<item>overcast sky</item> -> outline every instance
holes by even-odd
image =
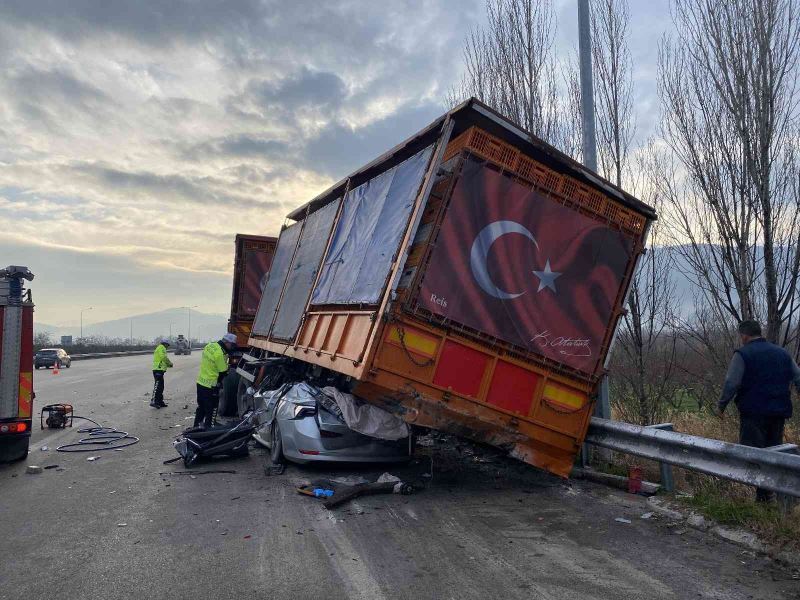
[[[277,236],[286,213],[433,120],[444,111],[443,96],[459,75],[464,35],[483,20],[483,0],[170,1],[142,0],[0,0],[0,265],[26,264],[38,275],[33,284],[39,321],[61,325],[77,322],[80,308],[93,306],[86,323],[182,305],[199,305],[199,311],[226,313],[229,309],[234,236],[237,232]],[[659,113],[655,87],[656,42],[669,26],[668,0],[631,0],[631,49],[634,60],[639,138],[649,134]],[[558,0],[557,53],[565,60],[576,46],[575,0]]]

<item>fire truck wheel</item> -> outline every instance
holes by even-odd
[[[4,443],[0,448],[0,462],[11,462],[24,460],[28,456],[29,448],[29,438],[24,438],[22,439],[14,440]]]

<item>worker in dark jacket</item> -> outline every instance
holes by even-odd
[[[154,350],[152,367],[154,382],[153,392],[151,397],[150,406],[158,408],[168,407],[163,399],[164,383],[164,376],[167,369],[173,367],[173,364],[167,356],[167,349],[170,345],[168,339],[162,339]]]
[[[204,347],[202,354],[199,374],[196,382],[197,386],[197,406],[194,423],[194,428],[201,427],[208,428],[212,426],[214,411],[217,407],[222,381],[228,371],[228,356],[236,347],[237,339],[234,334],[227,333],[217,342],[211,342]]]
[[[740,444],[761,448],[781,445],[783,441],[785,420],[792,415],[791,383],[800,392],[800,369],[791,356],[786,350],[762,338],[761,326],[755,321],[748,320],[741,323],[738,329],[742,346],[735,353],[731,361],[718,405],[721,415],[730,402],[734,400],[740,415]],[[755,496],[758,501],[769,501],[772,495],[769,491],[759,488]]]

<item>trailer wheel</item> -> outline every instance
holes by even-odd
[[[271,428],[270,458],[273,464],[282,464],[284,461],[284,457],[282,447],[282,438],[277,419],[275,419]]]

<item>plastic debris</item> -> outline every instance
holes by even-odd
[[[129,524],[125,523],[119,523],[118,522],[117,527],[125,527]]]
[[[318,498],[329,498],[334,495],[334,491],[329,489],[315,488],[313,491],[314,496]]]
[[[620,517],[618,517],[614,519],[616,522],[629,524],[633,522],[632,521],[628,519]]]
[[[86,460],[90,462],[98,460],[101,457],[99,456],[91,456],[86,459]]]
[[[43,472],[43,468],[41,466],[29,465],[26,469],[26,473],[29,474],[40,474]]]
[[[45,445],[40,448],[41,451],[48,451],[49,449],[50,448],[46,445]]]
[[[646,520],[651,518],[655,515],[654,514],[653,512],[646,512],[641,515],[640,518]]]

